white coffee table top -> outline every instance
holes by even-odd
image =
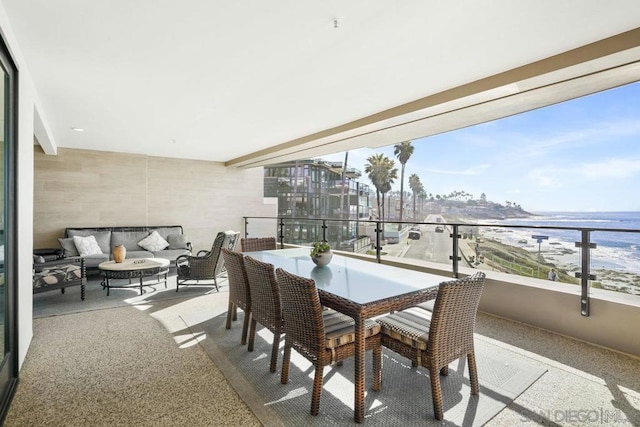
[[[117,263],[114,261],[107,261],[99,264],[98,268],[102,270],[119,271],[144,270],[144,269],[168,267],[170,263],[169,259],[159,258],[133,258],[129,259],[125,259],[122,263]]]

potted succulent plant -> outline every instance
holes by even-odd
[[[312,260],[316,265],[320,266],[324,266],[330,263],[333,254],[329,244],[325,240],[320,242],[314,242],[311,249],[310,256]]]

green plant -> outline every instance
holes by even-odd
[[[321,253],[327,252],[331,249],[329,244],[325,241],[320,241],[322,242],[314,242],[311,250],[310,255],[313,259],[315,257]]]

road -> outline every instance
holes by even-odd
[[[404,254],[403,257],[442,263],[451,263],[449,258],[452,250],[452,242],[450,236],[451,232],[450,227],[433,225],[421,225],[419,228],[422,234],[420,240],[408,240],[398,245],[408,244],[409,247]],[[444,219],[439,215],[429,215],[423,222],[444,222]],[[444,232],[436,232],[436,227],[441,227]]]

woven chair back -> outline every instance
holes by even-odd
[[[276,239],[273,237],[266,237],[264,238],[242,238],[240,242],[242,252],[250,252],[266,250],[273,250],[277,249],[276,244]]]
[[[279,287],[284,321],[284,331],[287,341],[291,341],[297,350],[316,357],[325,349],[325,333],[322,312],[322,308],[314,280],[298,276],[278,268],[276,274]]]
[[[259,323],[271,330],[280,330],[282,326],[282,316],[280,292],[273,265],[255,259],[246,255],[244,260],[250,292],[252,300],[252,316]]]
[[[239,241],[240,232],[226,231],[228,232],[222,232],[223,236],[223,241],[221,245],[221,249],[223,248],[231,251],[235,251]],[[216,277],[221,274],[224,270],[225,266],[225,262],[220,252],[218,252],[216,265],[214,273]]]
[[[473,334],[477,311],[484,284],[485,273],[479,272],[466,278],[440,283],[429,330],[428,349],[431,360],[437,362],[432,364],[436,366],[444,366],[451,361],[473,352]]]
[[[211,250],[207,253],[202,256],[205,258],[211,258],[214,263],[214,267],[216,258],[220,256],[220,252],[223,246],[224,238],[225,236],[223,232],[218,232],[213,242]]]
[[[242,254],[238,252],[231,251],[223,247],[222,252],[222,256],[225,262],[227,270],[229,287],[229,301],[234,303],[246,312],[251,310],[251,295],[247,279],[247,275]]]

